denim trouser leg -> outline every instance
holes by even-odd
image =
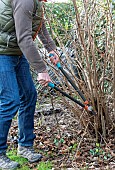
[[[0,153],[4,152],[7,148],[7,143],[6,145],[8,132],[11,124],[12,118],[14,117],[18,110],[19,110],[19,117],[18,121],[19,125],[19,144],[23,146],[32,146],[35,136],[33,132],[34,126],[34,114],[37,95],[36,92],[31,76],[29,69],[29,65],[27,61],[24,56],[20,58],[17,56],[10,56],[0,55]]]
[[[16,77],[15,66],[18,62],[18,56],[17,58],[16,56],[14,61],[14,57],[11,57],[3,55],[1,56],[0,54],[0,153],[5,152],[7,148],[7,143],[6,145],[8,132],[11,124],[12,119],[15,115],[19,107],[20,102],[19,97],[18,86]]]
[[[37,97],[37,93],[35,88],[34,85],[29,69],[29,65],[25,57],[22,57],[16,71],[17,73],[17,79],[19,87],[20,101],[20,106],[18,114],[18,118],[19,134],[19,139],[18,141],[19,145],[24,146],[32,146],[34,141],[35,135],[33,132],[34,128],[34,116],[35,108]]]

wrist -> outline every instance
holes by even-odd
[[[50,54],[51,53],[56,53],[56,49],[52,50],[48,53]]]
[[[47,70],[43,70],[40,72],[38,72],[38,74],[43,73],[47,73]]]

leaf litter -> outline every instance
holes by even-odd
[[[93,139],[88,138],[87,134],[85,133],[74,114],[69,111],[66,107],[59,103],[59,101],[55,103],[55,106],[53,110],[51,104],[44,103],[46,104],[41,105],[41,109],[36,109],[34,122],[35,120],[35,127],[34,132],[36,135],[36,137],[34,145],[35,150],[43,155],[43,157],[42,161],[46,162],[47,161],[51,161],[53,165],[53,169],[51,170],[78,170],[82,169],[99,170],[114,170],[115,168],[115,141],[114,134],[111,135],[106,141],[106,143],[98,143]],[[13,148],[17,148],[18,128],[17,123],[17,119],[13,119],[12,125],[9,134],[8,140],[9,150],[12,150]],[[29,164],[31,163],[26,163],[30,168],[31,169],[36,169],[36,166],[40,163]]]

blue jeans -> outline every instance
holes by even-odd
[[[25,57],[13,56],[0,55],[0,153],[5,152],[7,148],[7,138],[9,129],[13,118],[16,114],[18,111],[18,124],[19,134],[18,141],[19,145],[24,146],[32,146],[35,138],[35,134],[33,133],[34,127],[34,115],[37,96],[37,93],[33,83],[29,68],[29,65]]]

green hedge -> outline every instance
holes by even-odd
[[[66,33],[68,32],[69,33],[73,27],[74,23],[75,14],[73,4],[71,3],[56,3],[54,4],[50,3],[46,3],[45,6],[46,13],[48,17],[50,20],[51,26],[54,31],[56,34],[57,35],[63,38],[65,34]],[[51,31],[49,25],[47,25],[48,28],[50,33],[51,33]],[[54,37],[53,37],[54,39],[56,38]]]

